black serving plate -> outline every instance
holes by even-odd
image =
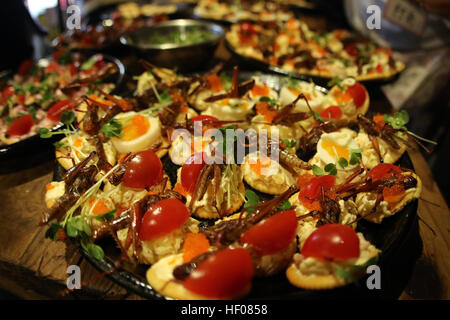
[[[312,79],[316,83],[325,87],[332,78],[304,74],[288,71],[281,68],[262,61],[257,59],[244,56],[236,52],[233,47],[228,41],[225,36],[224,44],[226,48],[232,55],[235,60],[240,64],[250,66],[254,68],[263,72],[276,74],[281,76],[295,78],[295,79],[306,80]],[[378,79],[364,80],[358,81],[366,85],[381,85],[393,82],[398,78],[401,73],[400,72],[390,77]]]
[[[4,145],[0,146],[0,173],[6,173],[28,168],[37,165],[43,161],[51,159],[54,152],[53,143],[61,139],[61,136],[56,135],[46,139],[43,139],[37,134],[18,142],[8,145]],[[119,71],[104,81],[109,81],[115,84],[115,87],[112,93],[118,93],[119,91],[125,75],[125,67],[119,59],[108,55],[103,54],[104,59],[115,64]],[[51,131],[55,131],[64,126],[60,123],[51,129]]]
[[[414,226],[417,222],[417,200],[410,203],[402,210],[391,217],[384,219],[381,224],[376,224],[360,219],[356,230],[363,233],[366,239],[382,251],[378,265],[382,269],[383,277],[393,276],[389,273],[393,263],[397,265],[396,259],[402,259],[409,262],[405,269],[411,266],[410,260],[402,258],[404,243],[411,233],[418,234]],[[384,290],[368,290],[365,285],[365,277],[356,283],[338,289],[316,291],[300,289],[290,284],[282,271],[280,274],[270,277],[253,279],[251,293],[244,299],[349,299],[376,298],[396,298],[401,292],[405,284],[401,282],[394,284],[401,289],[394,292],[391,288]],[[97,260],[80,247],[83,256],[95,267],[100,271],[105,273],[116,283],[148,299],[169,299],[156,292],[147,282],[145,276],[148,266],[142,265],[135,267],[125,267],[117,271],[115,264],[121,254],[112,238],[103,238],[98,243],[105,251],[105,259]],[[259,76],[261,80],[265,82],[278,92],[286,79],[277,75],[242,72],[239,75],[240,81],[249,79],[251,75]],[[169,156],[165,155],[162,159],[164,171],[168,174],[173,186],[177,179],[177,169],[180,167],[172,163]],[[406,152],[397,163],[403,167],[413,169],[412,162]],[[54,174],[54,180],[61,180],[61,175],[65,170],[57,164]],[[273,197],[253,189],[246,185],[246,189],[252,189],[259,197],[261,201]],[[204,224],[212,224],[211,220],[199,220]],[[319,90],[326,92],[326,89],[318,86]]]

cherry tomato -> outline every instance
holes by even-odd
[[[202,125],[207,124],[213,121],[217,121],[219,120],[215,117],[207,115],[200,115],[193,117],[191,120],[193,123],[198,121],[202,122]]]
[[[2,105],[5,104],[9,97],[13,96],[14,94],[14,87],[11,85],[7,86],[2,90],[1,100],[1,103]]]
[[[162,200],[151,206],[144,215],[139,232],[139,239],[143,241],[151,240],[165,235],[179,228],[189,218],[190,214],[184,203],[179,200],[174,198]]]
[[[254,28],[252,23],[248,22],[244,22],[239,25],[240,30],[240,33],[245,34],[243,35],[249,36],[253,35],[255,32]]]
[[[354,103],[356,107],[357,108],[361,107],[364,103],[366,99],[366,90],[363,85],[359,83],[355,83],[354,85],[347,88],[347,92],[349,92],[353,99]]]
[[[241,293],[248,287],[251,282],[254,272],[252,261],[249,253],[246,249],[240,248],[234,249],[225,249],[218,252],[201,263],[186,279],[183,284],[185,288],[195,293],[206,297],[219,298],[231,298],[235,297]]]
[[[318,176],[314,178],[310,181],[300,190],[299,195],[299,200],[317,200],[321,197],[322,190],[327,191],[335,185],[336,177],[333,175],[321,175],[323,176]]]
[[[66,99],[57,102],[53,104],[47,112],[47,118],[55,122],[61,121],[60,120],[61,115],[65,110],[72,109],[72,107],[70,104],[70,99]]]
[[[6,132],[8,135],[13,136],[20,136],[29,133],[34,124],[33,118],[32,116],[28,114],[17,118],[10,123]]]
[[[241,237],[241,243],[248,243],[261,255],[273,254],[287,247],[295,238],[297,226],[297,218],[294,210],[287,210],[276,214],[273,216],[263,220],[244,233]]]
[[[359,54],[358,50],[355,44],[350,44],[345,47],[345,50],[349,55],[353,57],[357,57]]]
[[[26,60],[22,62],[18,69],[18,74],[22,76],[23,76],[28,73],[30,69],[31,69],[33,65],[33,61],[31,60]]]
[[[392,164],[382,163],[380,163],[369,171],[368,175],[372,180],[376,180],[389,177],[397,173],[402,173],[401,168]]]
[[[152,186],[161,181],[163,177],[163,167],[161,162],[156,153],[151,150],[144,151],[138,152],[126,166],[126,169],[123,178],[122,182],[124,186],[134,188],[147,188]]]
[[[203,153],[195,153],[189,157],[183,165],[181,171],[181,182],[183,187],[187,192],[191,193],[194,191],[194,187],[198,176],[201,170],[205,164],[204,160],[207,154]]]
[[[321,112],[320,115],[322,118],[329,119],[340,119],[340,118],[342,115],[342,109],[337,106],[330,106]]]
[[[313,231],[305,242],[301,251],[301,254],[306,257],[312,257],[339,260],[344,260],[359,257],[360,253],[359,244],[359,239],[355,231],[350,226],[339,224],[326,224]]]

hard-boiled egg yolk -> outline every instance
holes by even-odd
[[[348,162],[349,158],[349,153],[348,149],[344,146],[341,146],[337,144],[332,141],[323,141],[322,144],[322,148],[326,151],[327,151],[330,156],[339,158],[345,158]]]
[[[150,124],[148,120],[145,116],[139,115],[135,115],[132,119],[131,124],[128,125],[123,128],[123,134],[120,139],[120,140],[124,141],[128,141],[133,140],[141,136],[146,133],[149,129],[150,128]]]
[[[271,162],[272,161],[268,158],[257,158],[256,161],[256,163],[249,163],[249,165],[253,172],[254,172],[258,175],[261,175],[262,172],[261,172],[263,168],[266,168],[270,166]]]
[[[150,117],[132,112],[120,115],[116,118],[122,125],[123,130],[122,135],[118,138],[112,138],[111,140],[114,146],[120,154],[125,154],[129,152],[137,152],[145,150],[151,147],[161,141],[161,123],[157,117]]]

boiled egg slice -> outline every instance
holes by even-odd
[[[302,81],[298,81],[295,86],[285,86],[281,89],[280,94],[280,101],[283,106],[292,103],[302,92],[307,99],[309,104],[314,112],[319,112],[323,102],[325,94],[315,88],[315,85],[316,84]],[[306,102],[304,99],[299,99],[296,104],[293,112],[308,112],[310,111]]]
[[[221,120],[227,121],[244,120],[247,114],[251,112],[254,105],[253,101],[242,99],[227,98],[218,101],[210,105],[208,109],[201,114],[209,115],[213,116]]]
[[[112,138],[111,141],[119,153],[124,154],[129,152],[133,153],[148,149],[157,143],[161,138],[161,124],[159,118],[144,115],[133,112],[126,112],[115,117],[122,125],[123,130],[122,135],[118,138]]]
[[[337,163],[340,158],[344,158],[349,162],[351,155],[352,151],[359,149],[358,143],[354,140],[357,134],[352,130],[343,127],[340,131],[322,134],[322,135],[317,145],[317,155],[324,164],[333,163]]]

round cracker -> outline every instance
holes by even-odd
[[[415,173],[409,172],[405,172],[402,174],[407,175],[412,175],[417,180],[417,184],[415,188],[416,189],[414,193],[409,193],[399,201],[391,211],[392,215],[400,211],[409,203],[415,199],[419,198],[422,190],[422,184],[421,180]],[[366,220],[375,223],[381,223],[384,218],[386,218],[386,216],[382,213],[371,213],[364,216],[362,217]]]
[[[178,254],[163,258],[149,268],[146,273],[147,280],[151,287],[158,292],[166,297],[179,300],[218,300],[218,298],[205,297],[197,294],[185,288],[181,282],[176,280],[171,276],[168,278],[163,278],[162,275],[172,274],[173,270],[179,265],[183,263],[183,254]],[[247,295],[251,288],[250,284],[245,290],[237,296],[232,298],[239,298]]]
[[[286,276],[289,282],[293,285],[297,287],[309,290],[321,290],[332,289],[344,286],[348,284],[344,279],[337,276],[333,274],[325,275],[305,275],[300,272],[294,263],[290,263],[292,264],[287,268],[286,272]],[[379,250],[375,248],[370,255],[366,261],[378,256]]]
[[[243,198],[236,195],[232,200],[231,203],[231,207],[227,209],[223,215],[221,216],[220,217],[216,210],[212,210],[206,206],[202,206],[196,209],[192,214],[194,216],[199,218],[208,219],[216,219],[224,217],[222,216],[227,216],[235,212],[241,207],[245,200]],[[239,184],[239,192],[243,194],[245,193],[245,187],[244,185],[241,181]],[[207,192],[209,192],[209,187]]]
[[[286,270],[286,276],[289,282],[293,285],[297,287],[309,290],[320,290],[331,289],[344,286],[346,285],[344,279],[337,277],[333,275],[318,275],[306,276],[300,273],[293,262]]]

